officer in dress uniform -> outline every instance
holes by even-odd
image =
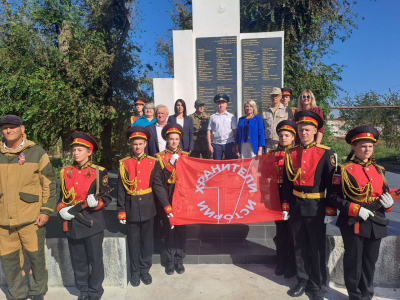
[[[293,90],[287,87],[283,87],[282,89],[281,87],[281,92],[282,96],[281,103],[285,106],[289,106],[291,99],[292,91]],[[296,107],[291,107],[293,115],[295,115]]]
[[[189,153],[181,150],[179,145],[184,133],[182,126],[176,123],[168,123],[163,129],[161,134],[164,140],[166,140],[166,149],[156,155],[161,165],[162,171],[163,182],[167,192],[169,202],[172,206],[172,199],[175,188],[176,177],[175,164],[178,159],[182,156],[188,157]],[[175,269],[178,274],[184,273],[185,269],[183,265],[183,260],[185,256],[186,232],[186,226],[182,225],[171,227],[168,217],[164,215],[163,218],[164,238],[167,256],[165,271],[167,275],[172,275]]]
[[[140,117],[143,115],[143,110],[144,106],[147,102],[147,100],[143,97],[137,97],[134,99],[134,103],[136,110],[130,119],[130,127],[132,127],[133,123]]]
[[[294,259],[295,255],[292,235],[287,221],[289,212],[288,209],[288,205],[282,201],[282,189],[284,165],[285,153],[288,148],[294,146],[294,142],[297,130],[297,126],[296,123],[290,120],[284,120],[277,124],[276,131],[279,137],[279,144],[277,150],[272,150],[268,153],[275,157],[276,161],[276,167],[278,175],[278,180],[279,194],[282,205],[282,210],[284,214],[284,220],[279,221],[275,221],[276,225],[276,235],[274,239],[276,245],[277,257],[277,266],[274,273],[278,276],[284,275],[285,278],[290,278],[294,276],[296,271]]]
[[[288,294],[293,297],[301,296],[306,289],[312,293],[312,299],[322,300],[321,286],[326,280],[325,244],[326,224],[333,220],[333,215],[336,215],[336,209],[330,206],[325,197],[325,191],[331,185],[336,163],[335,157],[330,147],[315,143],[314,138],[318,128],[323,127],[323,121],[319,115],[310,111],[302,111],[296,114],[295,118],[301,143],[287,150],[285,156],[285,169],[283,181],[283,193],[282,201],[286,203],[290,216],[289,220],[294,240],[295,256],[298,284],[289,290]]]
[[[106,227],[102,209],[108,205],[111,201],[109,190],[107,170],[105,168],[92,164],[92,153],[96,152],[99,148],[95,140],[89,135],[83,132],[73,132],[70,137],[72,150],[72,154],[74,159],[73,165],[64,167],[60,172],[61,192],[61,200],[57,206],[57,211],[59,215],[64,221],[64,231],[66,231],[73,270],[75,278],[75,283],[80,292],[79,300],[96,300],[100,299],[104,291],[102,285],[104,278],[104,271],[102,245],[104,236],[104,231]],[[76,204],[87,200],[87,207],[81,212],[84,218],[92,222],[91,227],[82,223],[73,215],[68,212]],[[102,193],[100,199],[96,194]]]
[[[378,258],[381,239],[387,236],[387,227],[388,222],[384,214],[392,209],[394,201],[388,192],[389,188],[384,175],[384,168],[377,165],[372,157],[375,142],[379,140],[379,133],[377,129],[371,126],[360,126],[349,131],[346,136],[346,142],[351,145],[351,151],[344,164],[340,165],[335,174],[331,195],[332,202],[340,211],[337,224],[341,231],[345,249],[343,265],[344,269],[344,279],[350,300],[366,300],[372,299],[374,292],[373,280],[376,262]],[[358,217],[357,221],[354,226],[348,224],[349,219]],[[376,209],[368,208],[372,203],[379,204]]]
[[[166,213],[169,217],[173,217],[172,212],[172,208],[168,201],[166,192],[162,182],[160,164],[156,158],[146,155],[144,151],[151,134],[148,130],[140,126],[135,126],[128,129],[126,136],[129,141],[133,152],[132,155],[120,160],[118,183],[118,195],[117,202],[118,218],[121,224],[126,224],[129,252],[131,272],[131,277],[130,281],[133,286],[139,286],[140,280],[147,285],[152,283],[152,278],[149,272],[152,265],[153,243],[154,239],[153,232],[154,217],[156,214],[156,209],[154,195],[155,194],[163,206]]]

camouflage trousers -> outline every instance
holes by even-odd
[[[47,287],[48,275],[45,260],[45,245],[46,227],[39,228],[35,223],[12,228],[0,226],[0,257],[5,278],[8,287],[8,291],[11,299],[25,298],[29,295],[38,295],[47,293]],[[30,292],[28,289],[24,268],[24,258],[23,249],[24,249],[31,267],[29,272]]]

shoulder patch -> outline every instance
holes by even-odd
[[[103,167],[99,166],[99,171],[103,171],[106,169]],[[92,164],[91,167],[92,169],[96,169],[96,165],[94,164]]]
[[[180,151],[183,153],[181,154],[186,154],[188,157],[190,153],[185,151]]]
[[[336,167],[337,163],[335,156],[336,155],[331,155],[330,157],[330,161],[332,166]]]
[[[375,165],[378,167],[383,170],[385,170],[385,168],[384,167],[380,165]]]
[[[152,160],[158,161],[158,159],[152,156],[147,155],[146,158],[148,158]]]
[[[106,176],[103,176],[102,182],[104,186],[107,186],[108,184],[108,175],[104,175]]]
[[[316,147],[326,150],[330,150],[331,148],[331,147],[321,144],[316,144]]]

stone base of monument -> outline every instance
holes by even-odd
[[[275,222],[267,223],[222,225],[191,225],[187,226],[186,264],[274,264],[276,253],[273,238],[275,234]],[[130,275],[129,268],[129,257],[127,252],[126,231],[124,226],[118,223],[115,209],[112,204],[105,213],[107,227],[103,247],[105,271],[105,277],[104,286],[116,286],[123,287],[127,286]],[[49,274],[49,286],[74,286],[74,279],[68,247],[67,240],[61,230],[61,226],[56,217],[52,216],[47,227],[46,254],[46,261]],[[392,219],[388,228],[389,236],[382,240],[379,258],[376,267],[375,286],[400,288],[400,222],[396,217],[400,212],[400,202],[396,202],[395,207],[392,214],[387,215]],[[335,225],[329,224],[327,228],[327,251],[329,276],[328,280],[336,284],[343,285],[343,244],[339,230]],[[161,224],[155,222],[155,239],[153,260],[154,264],[164,263],[165,253]],[[0,285],[6,285],[4,275],[0,269]],[[26,259],[25,269],[28,275],[29,265]]]

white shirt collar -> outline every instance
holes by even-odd
[[[17,147],[14,149],[10,149],[12,148],[7,147],[6,142],[3,143],[3,147],[7,150],[12,151],[22,148],[25,144],[25,140],[23,140],[21,144]]]

